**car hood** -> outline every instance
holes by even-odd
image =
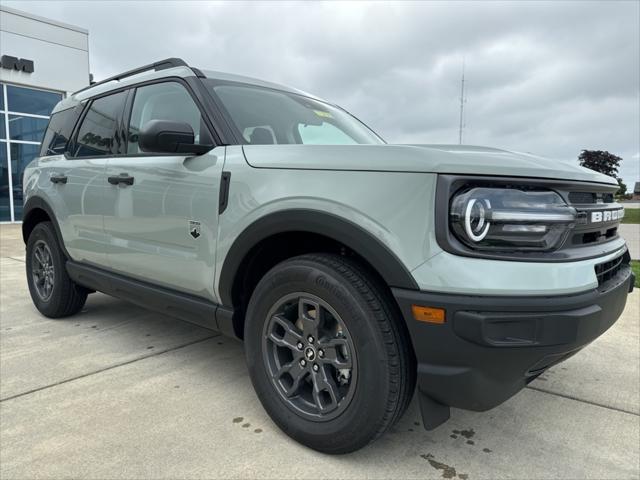
[[[615,179],[568,161],[554,160],[529,154],[478,146],[442,145],[346,145],[342,146],[308,145],[247,145],[243,147],[247,162],[253,167],[262,168],[325,170],[350,170],[484,175],[558,179],[602,183],[618,185]]]

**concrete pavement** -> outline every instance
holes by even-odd
[[[640,260],[640,224],[621,224],[619,227],[620,235],[626,240],[629,250],[632,259],[636,260]]]
[[[24,253],[17,226],[1,226],[0,235],[0,478],[401,478],[638,478],[640,474],[640,293],[631,295],[623,317],[602,337],[568,361],[552,369],[502,406],[483,414],[454,410],[450,421],[433,432],[423,431],[415,401],[397,427],[369,447],[348,456],[334,457],[314,453],[289,439],[271,422],[255,396],[247,374],[241,344],[195,326],[165,317],[99,294],[91,295],[83,312],[71,318],[55,321],[42,318],[31,304],[24,277]]]

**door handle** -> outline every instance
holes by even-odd
[[[66,175],[56,174],[54,174],[50,176],[50,181],[55,184],[60,184],[58,183],[66,184],[68,179]]]
[[[126,173],[121,173],[120,175],[116,176],[109,176],[108,178],[108,182],[113,185],[123,184],[128,185],[133,185],[134,183],[134,177],[130,176]]]

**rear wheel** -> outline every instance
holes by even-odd
[[[383,289],[375,284],[357,263],[336,255],[317,254],[296,257],[278,265],[265,275],[256,288],[249,304],[245,326],[246,353],[252,382],[265,409],[282,430],[298,441],[314,449],[328,453],[346,453],[359,449],[379,436],[399,418],[406,408],[415,384],[414,364],[406,333],[390,300]]]
[[[66,272],[64,255],[59,245],[51,222],[43,222],[36,225],[28,238],[26,250],[26,270],[28,286],[32,300],[37,309],[44,315],[51,318],[57,318],[72,315],[81,310],[86,300],[88,291],[71,280]]]

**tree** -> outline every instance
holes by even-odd
[[[623,197],[626,196],[627,192],[627,187],[622,178],[618,177],[617,180],[619,185],[619,189],[616,194],[619,196]]]
[[[616,178],[617,176],[619,165],[622,160],[623,159],[607,151],[591,150],[583,150],[579,156],[579,161],[581,166],[588,168],[612,177]]]

